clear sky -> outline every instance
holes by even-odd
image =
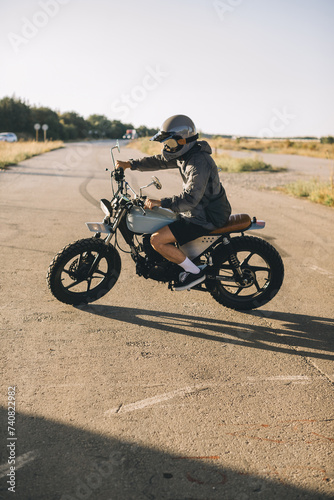
[[[0,0],[0,24],[1,58],[0,97],[15,95],[35,105],[47,106],[62,112],[75,111],[84,116],[96,113],[139,126],[159,127],[166,117],[179,113],[191,116],[200,131],[208,133],[265,136],[334,135],[334,0],[9,0]]]

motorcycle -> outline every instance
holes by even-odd
[[[52,294],[61,302],[72,305],[79,305],[93,302],[101,298],[113,288],[119,277],[121,270],[120,248],[118,234],[122,235],[134,262],[138,276],[167,284],[172,291],[183,268],[167,260],[154,250],[150,242],[150,236],[160,228],[178,219],[179,215],[166,208],[155,207],[151,210],[144,208],[145,198],[142,190],[152,185],[159,189],[163,187],[157,177],[152,177],[152,182],[141,188],[138,196],[125,179],[124,170],[116,169],[113,151],[116,147],[120,151],[118,142],[111,150],[113,170],[105,169],[110,172],[112,191],[112,200],[102,199],[99,204],[105,216],[102,222],[86,222],[88,229],[95,234],[89,238],[79,240],[63,248],[52,260],[47,273],[47,283]],[[278,292],[283,282],[284,270],[282,259],[276,249],[266,241],[256,236],[245,236],[245,232],[264,229],[265,222],[245,214],[231,215],[226,225],[213,231],[208,235],[196,239],[179,247],[184,254],[201,268],[205,268],[206,280],[191,289],[193,290],[209,292],[216,301],[224,306],[238,310],[250,310],[262,306],[271,300]]]

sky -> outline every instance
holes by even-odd
[[[74,111],[86,118],[91,114],[99,114],[138,126],[159,127],[168,116],[184,114],[192,118],[198,130],[205,133],[267,137],[319,136],[334,135],[334,0],[73,0],[0,0],[0,98],[15,95],[31,104],[49,107],[59,112]]]

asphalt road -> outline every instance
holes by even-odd
[[[97,200],[109,196],[110,143],[91,144],[76,144],[29,160],[0,174],[1,202],[1,425],[0,498],[10,498],[10,479],[15,485],[15,499],[31,500],[108,499],[118,500],[329,499],[334,497],[333,424],[333,282],[333,210],[275,192],[256,189],[242,177],[224,175],[223,180],[235,213],[247,212],[267,221],[266,230],[257,233],[279,249],[285,264],[286,277],[280,293],[266,306],[249,314],[222,308],[210,295],[195,291],[174,293],[161,284],[136,277],[130,255],[122,253],[122,272],[116,286],[103,298],[87,307],[73,308],[56,301],[48,291],[44,277],[52,257],[67,243],[90,236],[83,222],[103,220]],[[175,193],[181,186],[177,171],[156,173],[163,183],[163,191],[148,191],[151,196]],[[135,189],[151,180],[149,173],[127,172],[127,178]],[[8,427],[8,387],[11,406],[15,397],[15,418]],[[123,148],[118,158],[138,157],[140,153]],[[16,470],[9,477],[9,459],[14,458]],[[261,174],[261,186],[269,177]]]

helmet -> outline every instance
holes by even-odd
[[[163,155],[167,160],[171,160],[180,157],[190,150],[195,144],[195,142],[198,138],[195,126],[192,120],[188,117],[184,115],[174,115],[164,121],[159,132],[153,136],[150,140],[163,143]]]

